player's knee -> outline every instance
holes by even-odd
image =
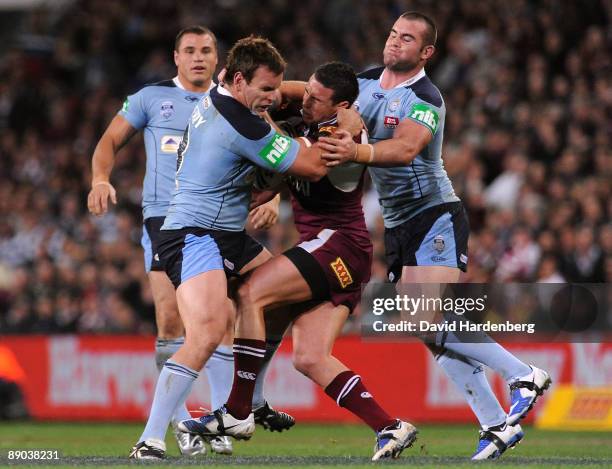
[[[199,317],[189,323],[185,331],[185,343],[189,346],[212,352],[222,342],[223,338],[227,331],[227,317],[222,314],[217,315],[211,315],[207,317]]]
[[[293,355],[293,363],[296,370],[308,377],[312,376],[321,364],[324,358],[321,354],[311,352],[306,350],[302,350],[296,349]]]
[[[253,286],[250,281],[245,281],[247,282],[242,283],[237,290],[238,311],[241,312],[244,310],[244,306],[249,305],[253,307],[263,306],[260,305],[261,299],[261,294]]]

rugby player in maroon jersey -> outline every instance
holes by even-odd
[[[382,409],[363,384],[360,377],[332,355],[333,344],[349,315],[360,300],[362,283],[369,281],[372,258],[372,248],[361,205],[364,168],[361,164],[350,163],[333,168],[326,177],[315,183],[289,178],[295,222],[301,238],[296,246],[258,267],[239,289],[238,313],[241,317],[236,333],[237,338],[261,340],[265,338],[264,307],[300,303],[301,313],[293,322],[294,366],[300,371],[323,388],[330,397],[359,417],[377,433],[377,442],[373,459],[396,457],[416,439],[417,430],[412,424],[391,417]],[[335,62],[320,66],[308,82],[303,98],[302,120],[283,127],[309,144],[314,146],[320,134],[334,132],[338,110],[350,107],[359,92],[354,70],[346,64]],[[244,359],[237,372],[231,394],[223,411],[233,415],[247,414],[251,410],[252,386],[246,385],[245,378],[255,379],[264,359],[254,354],[249,364]],[[363,129],[358,136],[359,141],[368,142]]]

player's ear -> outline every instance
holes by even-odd
[[[337,108],[343,108],[347,109],[351,107],[350,106],[349,102],[345,100],[346,101],[342,101],[337,104],[336,105]]]
[[[434,54],[435,50],[435,46],[433,45],[428,45],[424,47],[423,47],[421,51],[421,59],[425,60],[429,60]]]
[[[174,50],[174,62],[177,67],[178,67],[178,55],[179,55],[178,51]]]
[[[240,71],[236,72],[232,78],[233,79],[231,84],[235,87],[237,91],[241,91],[243,86],[246,82],[245,78],[242,73]]]

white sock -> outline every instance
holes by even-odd
[[[466,400],[479,421],[480,424],[484,429],[505,423],[506,419],[506,414],[497,399],[492,390],[484,372],[483,365],[469,358],[463,357],[447,350],[435,358],[437,362],[456,386],[458,390],[462,392]]]
[[[461,356],[470,358],[489,367],[493,370],[501,374],[507,382],[511,382],[516,379],[531,373],[531,368],[516,357],[495,341],[484,332],[439,332],[436,337],[436,345],[440,346],[452,351]]]
[[[207,376],[210,390],[211,407],[212,411],[218,409],[226,403],[232,387],[234,371],[234,359],[232,346],[219,345],[206,363],[204,370]]]
[[[169,423],[175,411],[180,405],[184,405],[184,402],[198,376],[197,372],[191,369],[168,360],[161,371],[157,384],[150,414],[144,430],[139,440],[139,442],[152,438],[164,440]]]
[[[155,349],[155,358],[157,367],[160,372],[167,360],[174,355],[184,343],[184,336],[172,339],[163,339],[157,338]],[[172,418],[172,422],[177,423],[183,420],[190,419],[191,415],[188,411],[185,403],[183,402],[176,410]]]

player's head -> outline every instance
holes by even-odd
[[[210,84],[218,62],[216,37],[208,28],[201,26],[191,26],[181,30],[177,35],[175,40],[174,55],[174,60],[178,70],[178,75],[181,82],[185,87],[191,91],[199,91],[200,88],[207,88]]]
[[[319,66],[309,80],[305,90],[302,106],[304,121],[309,124],[322,122],[331,118],[335,115],[339,107],[349,108],[357,98],[359,90],[358,82],[354,71],[350,65],[340,62],[331,62]]]
[[[226,68],[225,81],[230,87],[235,98],[251,110],[257,112],[262,112],[267,110],[273,102],[281,83],[286,64],[285,60],[269,40],[259,37],[251,36],[240,40],[230,49],[226,62]]]
[[[423,67],[425,63],[434,53],[437,36],[437,29],[432,19],[422,13],[411,11],[403,14],[398,18],[392,27],[384,47],[383,58],[386,68],[400,73]]]

